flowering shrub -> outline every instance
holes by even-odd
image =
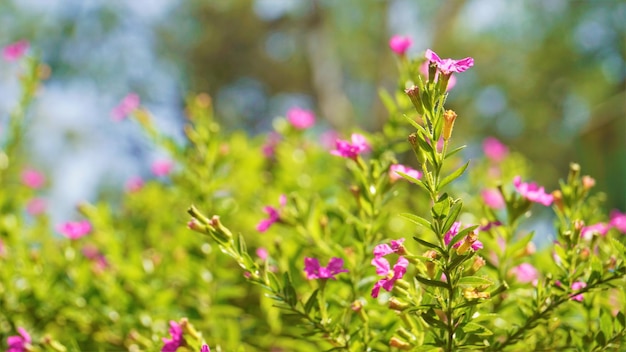
[[[40,83],[40,62],[15,48],[5,49],[11,60],[22,60],[23,95],[13,115],[2,153],[11,162],[3,164],[0,179],[6,191],[0,201],[0,334],[8,351],[126,350],[197,351],[300,351],[338,350],[355,351],[408,350],[423,351],[618,350],[626,338],[624,283],[625,215],[616,209],[608,216],[600,211],[600,196],[591,193],[594,182],[573,163],[557,190],[549,193],[536,183],[521,182],[529,176],[506,164],[513,152],[493,137],[484,142],[485,157],[471,162],[463,160],[463,144],[454,137],[454,121],[462,115],[445,108],[452,73],[461,74],[473,66],[474,59],[442,59],[429,49],[423,57],[408,58],[409,38],[397,37],[389,43],[399,62],[401,82],[398,92],[380,94],[390,117],[379,133],[353,132],[349,141],[338,137],[330,147],[306,132],[317,120],[313,112],[294,107],[266,138],[251,138],[239,132],[225,134],[213,117],[210,97],[202,94],[187,99],[186,144],[180,144],[158,132],[138,96],[130,93],[113,111],[111,123],[136,123],[170,156],[153,162],[153,179],[132,178],[120,192],[125,192],[120,207],[105,200],[77,205],[77,220],[53,225],[43,211],[26,211],[39,190],[47,185],[45,176],[20,159],[27,107]],[[555,225],[551,242],[537,249],[532,240],[536,236],[522,227],[540,207],[553,209]],[[425,61],[428,72],[420,73]]]

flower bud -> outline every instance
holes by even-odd
[[[457,115],[453,110],[446,110],[444,113],[443,118],[444,116],[443,137],[445,141],[446,141],[450,139],[451,135]]]
[[[425,262],[425,265],[427,269],[427,273],[428,277],[432,279],[435,275],[436,265],[433,261],[437,258],[437,252],[433,250],[430,250],[424,253],[424,257],[431,259]]]
[[[560,211],[563,211],[564,209],[562,192],[559,190],[555,190],[550,194],[552,195],[554,204],[555,204]]]
[[[486,262],[481,256],[476,256],[470,268],[470,274],[473,274],[477,272],[484,266],[485,266]]]
[[[219,220],[219,216],[215,215],[211,218],[209,225],[210,226],[214,229],[213,233],[216,238],[216,239],[225,241],[226,242],[230,241],[232,238],[232,234],[229,229],[224,226]]]
[[[407,303],[402,301],[395,297],[391,297],[389,300],[389,308],[393,310],[399,311],[403,311],[411,306]]]
[[[392,337],[390,340],[389,345],[392,347],[399,348],[397,349],[404,350],[410,350],[412,345],[407,342],[396,337]]]
[[[422,102],[420,95],[420,92],[419,87],[415,86],[406,89],[405,92],[409,97],[418,114],[422,115],[424,114],[424,110]]]
[[[478,236],[475,232],[470,232],[464,239],[460,246],[458,247],[456,251],[458,255],[466,254],[467,250],[471,248],[472,244],[478,240]]]
[[[595,179],[587,175],[586,175],[582,177],[582,182],[584,190],[587,191],[594,187],[596,182]]]

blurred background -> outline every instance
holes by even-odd
[[[111,111],[129,92],[136,92],[163,132],[182,139],[185,97],[205,91],[212,96],[221,123],[228,129],[246,129],[252,137],[270,132],[272,120],[294,105],[314,110],[324,126],[345,133],[357,128],[378,131],[388,116],[378,97],[377,89],[397,89],[397,59],[387,46],[391,34],[412,36],[411,57],[421,56],[428,47],[448,58],[475,57],[475,67],[459,76],[457,84],[450,94],[448,105],[459,113],[454,135],[468,145],[469,156],[480,154],[480,144],[486,136],[494,136],[533,162],[532,179],[552,190],[560,177],[566,177],[569,162],[580,162],[583,172],[597,179],[597,190],[608,193],[607,209],[626,210],[626,1],[580,1],[558,0],[526,1],[489,0],[423,1],[393,0],[222,0],[204,1],[148,0],[120,1],[72,0],[1,0],[0,5],[0,47],[24,39],[31,42],[30,54],[38,54],[53,72],[40,91],[29,117],[29,149],[31,166],[45,171],[53,183],[48,196],[56,201],[51,217],[63,217],[78,201],[95,199],[102,190],[119,190],[131,175],[149,176],[149,163],[163,156],[163,151],[155,150],[134,123],[111,121]],[[0,137],[19,95],[18,64],[1,61],[0,66]]]

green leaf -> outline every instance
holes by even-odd
[[[442,253],[443,251],[443,249],[437,245],[424,240],[420,239],[419,238],[414,236],[413,239],[415,240],[426,247],[435,249],[439,252]]]
[[[458,284],[461,285],[477,286],[484,285],[491,285],[494,283],[490,280],[482,277],[474,276],[467,276],[460,279],[459,278]]]
[[[444,159],[446,159],[454,155],[460,151],[466,148],[466,145],[464,145],[447,152]]]
[[[603,331],[601,331],[595,336],[595,340],[599,346],[606,346],[606,337]]]
[[[414,127],[418,130],[423,130],[423,127],[417,123],[414,119],[409,116],[405,115],[403,115],[408,122]]]
[[[388,91],[382,88],[379,88],[378,91],[379,96],[389,115],[393,115],[397,112],[397,108],[395,103]]]
[[[439,190],[441,189],[462,175],[467,168],[469,164],[469,161],[463,165],[453,172],[444,178],[439,184]]]
[[[626,256],[626,247],[619,241],[613,237],[609,237],[611,244],[615,249],[621,256]]]
[[[618,312],[617,317],[616,315],[617,320],[621,325],[622,329],[626,328],[626,318],[623,312],[619,311],[621,312]]]
[[[435,280],[431,280],[417,275],[415,277],[416,280],[425,285],[430,286],[440,287],[444,288],[448,288],[448,284],[444,282]]]
[[[449,214],[451,206],[450,205],[450,199],[447,193],[444,193],[437,201],[433,206],[431,210],[431,214],[433,218],[438,220],[443,219]]]
[[[527,235],[523,237],[519,240],[506,249],[506,257],[513,257],[511,256],[517,257],[518,251],[525,249],[534,236],[534,230]]]
[[[420,181],[417,179],[402,172],[398,171],[396,171],[397,174],[409,181],[413,183],[418,184]]]
[[[456,220],[462,208],[462,201],[459,199],[453,204],[450,210],[450,212],[444,223],[443,227],[441,231],[443,234],[447,233]]]
[[[304,309],[305,309],[305,313],[308,315],[313,307],[315,307],[316,300],[319,289],[316,289],[311,295],[305,304]]]
[[[493,335],[493,332],[487,328],[481,325],[472,322],[468,322],[461,328],[467,333],[469,333],[480,336],[486,336]]]
[[[430,228],[430,224],[431,225],[429,221],[423,218],[413,214],[409,213],[401,213],[400,216],[401,216],[417,225],[422,226],[428,228]]]

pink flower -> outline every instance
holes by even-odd
[[[25,40],[21,40],[19,41],[8,45],[3,48],[3,56],[4,60],[9,61],[15,61],[22,57],[29,48],[29,42]]]
[[[7,339],[8,348],[7,352],[23,352],[27,351],[27,347],[32,342],[31,337],[27,331],[23,327],[18,327],[19,335],[11,336],[10,335]]]
[[[494,189],[486,189],[481,192],[482,198],[485,204],[489,207],[493,209],[501,209],[505,207],[505,202],[501,194],[498,190]]]
[[[44,185],[45,181],[45,176],[41,173],[36,170],[32,169],[24,169],[21,174],[21,179],[23,184],[32,189],[39,189]]]
[[[392,51],[397,54],[403,56],[405,55],[408,48],[412,45],[412,41],[410,37],[407,36],[395,35],[391,37],[389,41],[389,45]]]
[[[129,115],[140,106],[140,100],[139,96],[135,93],[128,93],[122,100],[111,112],[111,116],[114,121],[121,121]]]
[[[320,143],[325,149],[330,150],[335,147],[335,143],[338,138],[339,138],[339,134],[335,131],[333,130],[329,130],[324,132],[320,135]]]
[[[27,203],[26,208],[27,213],[33,216],[39,215],[43,213],[46,209],[46,203],[44,199],[40,198],[33,198]]]
[[[268,257],[268,253],[267,249],[263,247],[258,247],[256,251],[257,256],[263,261],[265,261]]]
[[[170,327],[169,331],[171,338],[162,338],[164,345],[162,348],[161,352],[175,352],[179,347],[183,345],[184,340],[183,339],[183,332],[182,328],[178,323],[174,321],[170,321]]]
[[[57,226],[57,231],[69,239],[74,240],[81,238],[88,234],[92,229],[91,223],[86,220],[76,222],[68,222],[61,224]]]
[[[420,67],[420,72],[427,80],[429,77],[429,61],[424,61],[424,62]],[[446,89],[446,91],[450,91],[456,84],[457,80],[455,76],[451,73]],[[437,82],[439,78],[439,72],[436,72],[434,80],[434,82]]]
[[[334,257],[329,260],[327,267],[321,267],[318,259],[314,258],[305,257],[304,261],[305,265],[304,271],[308,280],[319,279],[335,279],[334,275],[344,272],[348,272],[348,270],[342,267],[344,263],[343,259]]]
[[[200,352],[210,352],[210,349],[208,345],[204,344],[203,344],[201,348]]]
[[[487,137],[482,144],[483,150],[486,156],[491,160],[495,162],[500,162],[505,159],[508,154],[508,148],[497,139],[493,137]]]
[[[476,251],[483,248],[482,242],[477,239],[477,235],[475,232],[469,234],[464,238],[460,240],[453,245],[453,248],[458,248],[468,242],[468,246],[471,246],[472,250]],[[444,242],[446,246],[449,245],[453,238],[459,233],[460,229],[461,223],[457,221],[453,224],[449,230],[444,236]]]
[[[351,143],[347,141],[339,139],[335,140],[335,144],[336,150],[331,150],[330,154],[346,158],[356,159],[358,155],[365,152],[370,150],[370,146],[364,136],[354,133],[351,137]]]
[[[590,240],[592,239],[594,235],[598,235],[605,236],[609,230],[609,226],[605,223],[596,223],[596,224],[588,226],[583,227],[581,230],[581,237],[585,239],[586,240]]]
[[[610,216],[610,223],[609,221],[610,226],[614,227],[615,228],[619,231],[625,234],[626,234],[626,213],[621,213],[616,209],[615,209],[611,211]]]
[[[132,193],[139,191],[144,185],[144,180],[139,176],[133,176],[126,181],[125,186],[126,191]]]
[[[280,210],[271,206],[265,206],[264,211],[269,216],[257,224],[256,230],[260,232],[264,232],[275,223],[280,221]],[[280,195],[279,200],[280,208],[284,207],[286,205],[287,199],[285,195]]]
[[[315,116],[313,112],[309,110],[303,109],[295,107],[287,111],[287,119],[294,128],[301,130],[306,129],[312,127],[315,123]]]
[[[402,278],[406,272],[409,263],[407,259],[401,256],[398,259],[398,260],[391,271],[390,263],[383,257],[376,257],[372,259],[371,263],[375,266],[377,275],[384,276],[374,286],[370,295],[374,298],[377,298],[381,288],[383,288],[390,293],[396,281]]]
[[[389,176],[391,183],[403,178],[396,172],[401,172],[416,179],[420,179],[421,177],[421,173],[417,170],[411,168],[401,164],[394,164],[390,166],[389,171]]]
[[[266,143],[262,146],[262,150],[263,154],[266,158],[270,158],[274,156],[276,148],[278,145],[281,139],[281,135],[279,133],[275,132],[270,132],[267,137]]]
[[[94,263],[96,269],[100,272],[108,268],[109,264],[105,257],[99,250],[95,245],[87,245],[82,248],[82,252],[85,257],[90,260]]]
[[[575,291],[580,290],[586,287],[587,286],[585,282],[579,282],[581,281],[572,283],[571,288],[571,289]],[[576,295],[571,295],[571,299],[574,300],[581,302],[583,299],[583,294],[578,294]]]
[[[550,194],[546,194],[543,187],[539,187],[536,183],[522,183],[520,175],[514,178],[514,185],[517,191],[525,198],[532,202],[543,204],[545,206],[550,206],[553,201],[553,196]]]
[[[535,285],[538,278],[538,272],[536,268],[532,265],[528,263],[523,263],[511,269],[511,273],[515,276],[520,283],[528,283],[533,282],[533,285]]]
[[[380,244],[375,247],[373,253],[376,258],[382,257],[392,253],[398,253],[402,254],[404,250],[403,243],[405,241],[404,237],[397,240],[393,240],[390,242],[391,246],[387,244]]]
[[[174,166],[174,164],[171,160],[163,159],[161,160],[157,160],[153,162],[151,166],[151,170],[154,175],[158,177],[163,177],[168,175],[172,170]]]
[[[449,75],[450,73],[455,72],[459,73],[465,71],[474,65],[474,59],[470,57],[465,58],[460,60],[446,59],[442,59],[435,53],[432,50],[428,49],[425,54],[426,59],[436,64],[439,71],[440,72],[445,75]]]

